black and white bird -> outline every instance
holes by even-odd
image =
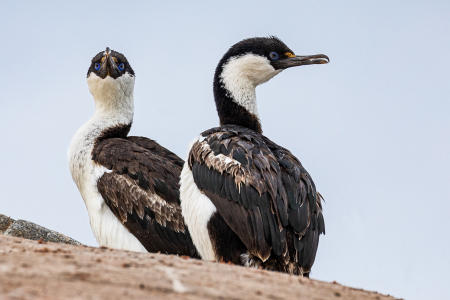
[[[99,245],[107,247],[146,252],[157,252],[193,256],[198,256],[182,217],[179,196],[179,176],[184,162],[176,155],[152,140],[144,137],[127,136],[133,120],[134,104],[133,94],[135,79],[135,73],[124,55],[107,48],[93,58],[87,74],[87,82],[95,103],[95,112],[91,119],[78,130],[72,140],[68,154],[71,174],[84,200],[89,215],[91,227]]]
[[[297,158],[288,150],[278,145],[262,134],[261,124],[258,116],[255,87],[267,81],[288,67],[329,63],[326,55],[297,56],[279,39],[272,37],[246,39],[232,46],[219,62],[214,77],[214,95],[221,126],[204,131],[192,144],[181,174],[180,198],[183,215],[195,245],[202,259],[229,262],[299,275],[308,276],[315,259],[320,234],[325,232],[320,195],[316,190],[313,180]]]

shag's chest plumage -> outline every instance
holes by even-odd
[[[86,124],[79,129],[73,138],[69,150],[69,166],[73,179],[76,184],[85,203],[88,213],[92,230],[97,241],[102,246],[143,252],[147,251],[138,240],[119,222],[105,202],[98,189],[98,181],[103,175],[112,172],[102,165],[95,162],[92,158],[92,153],[96,142],[105,130],[105,123],[94,121]],[[117,126],[128,133],[131,124],[126,125],[122,124]]]

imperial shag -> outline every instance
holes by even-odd
[[[202,259],[229,262],[299,275],[308,276],[315,259],[320,234],[325,232],[320,195],[317,191],[311,177],[296,157],[288,150],[278,145],[263,135],[257,110],[255,88],[289,67],[329,63],[327,55],[298,56],[281,41],[275,37],[246,39],[232,46],[219,62],[214,77],[214,95],[221,126],[204,131],[192,144],[181,174],[180,198],[183,216],[194,243]]]
[[[179,196],[179,176],[184,162],[176,155],[152,140],[144,137],[127,136],[133,120],[134,104],[133,96],[135,73],[124,55],[108,48],[93,58],[87,74],[87,82],[95,103],[95,112],[92,118],[79,129],[72,140],[69,151],[70,170],[87,208],[93,232],[100,246],[137,251],[144,251],[196,256],[196,251],[182,217]]]

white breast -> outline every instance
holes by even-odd
[[[209,198],[199,190],[194,181],[193,175],[186,160],[180,176],[180,198],[183,217],[190,233],[193,242],[202,259],[212,261],[216,260],[216,257],[209,234],[207,226],[208,222],[213,214],[216,212],[216,208]]]
[[[76,184],[85,203],[89,215],[91,228],[100,246],[134,251],[147,252],[143,246],[135,236],[131,234],[128,230],[115,216],[106,204],[103,199],[97,188],[97,180],[104,174],[111,171],[102,166],[95,163],[92,159],[92,151],[94,146],[95,140],[101,133],[107,125],[104,120],[100,120],[95,117],[80,128],[73,138],[68,152],[69,160],[69,165],[73,180]]]

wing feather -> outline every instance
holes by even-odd
[[[238,236],[252,255],[259,257],[264,263],[271,254],[284,258],[287,262],[298,261],[304,271],[312,265],[317,247],[319,234],[325,232],[320,199],[311,178],[298,160],[287,150],[277,145],[265,137],[243,127],[228,125],[208,130],[202,134],[203,138],[193,144],[187,161],[193,173],[194,180],[199,189],[209,197],[226,223]]]
[[[178,180],[183,161],[174,154],[152,140],[141,137],[130,137],[128,138],[111,138],[102,140],[95,145],[93,152],[93,160],[111,170],[103,175],[97,182],[97,186],[101,195],[112,212],[116,215],[132,234],[136,236],[148,251],[185,255],[196,256],[196,251],[183,220],[179,199],[179,185]]]

